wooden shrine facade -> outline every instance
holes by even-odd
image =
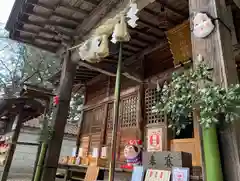
[[[188,152],[192,153],[194,166],[201,166],[199,133],[197,123],[189,128],[191,135],[176,138],[167,127],[167,120],[165,115],[161,116],[154,113],[152,108],[158,95],[156,90],[157,84],[171,77],[171,73],[180,67],[175,58],[179,51],[172,51],[176,43],[181,50],[179,54],[189,52],[183,56],[177,56],[186,59],[197,60],[197,56],[200,52],[214,67],[216,71],[214,78],[223,78],[225,84],[231,83],[230,79],[238,77],[229,73],[236,72],[234,59],[231,49],[227,50],[232,44],[234,49],[239,49],[240,27],[239,21],[240,13],[237,0],[218,1],[214,0],[154,0],[138,0],[139,9],[137,27],[133,28],[128,27],[131,38],[129,42],[123,43],[123,73],[120,109],[120,124],[118,132],[117,157],[119,162],[123,161],[123,146],[128,139],[140,138],[145,140],[147,131],[151,127],[162,127],[164,138],[164,145],[163,149]],[[78,48],[73,48],[81,43],[90,36],[98,26],[113,18],[125,7],[129,0],[120,1],[114,0],[56,0],[52,1],[42,0],[16,0],[15,4],[6,27],[10,33],[10,38],[22,42],[53,52],[64,60],[61,76],[57,75],[53,81],[57,86],[60,81],[59,94],[61,100],[57,108],[54,126],[56,136],[51,140],[46,161],[46,171],[43,175],[44,181],[54,180],[61,147],[64,129],[66,123],[72,87],[76,90],[85,87],[86,92],[82,125],[78,135],[80,147],[84,147],[87,153],[91,153],[94,147],[101,147],[110,143],[113,115],[113,91],[117,68],[118,50],[110,50],[109,56],[99,63],[92,64],[80,59]],[[208,39],[197,39],[191,35],[190,26],[187,30],[189,37],[185,36],[185,32],[179,35],[174,45],[168,42],[171,38],[168,33],[174,28],[189,19],[189,15],[195,12],[208,11],[216,20],[221,19],[225,26],[216,21],[216,29]],[[240,145],[239,139],[235,139],[238,135],[235,127],[231,131],[234,138],[226,136],[227,142],[231,143],[224,153],[224,169],[231,181],[237,181],[238,175],[237,169],[240,165],[239,148],[233,144]],[[230,151],[232,160],[227,158]],[[238,167],[234,168],[235,164],[229,162],[235,162]],[[229,13],[226,17],[222,12]]]
[[[172,151],[183,151],[192,153],[194,166],[201,166],[200,144],[198,128],[195,124],[195,128],[191,128],[187,130],[189,137],[173,139],[175,138],[172,130],[168,128],[166,115],[159,115],[158,113],[154,113],[153,108],[160,95],[157,89],[157,83],[150,83],[141,84],[123,77],[121,91],[120,114],[119,116],[120,122],[118,133],[117,148],[117,159],[119,164],[124,162],[125,159],[123,153],[124,147],[127,142],[132,139],[142,139],[144,142],[144,149],[147,149],[147,130],[150,128],[162,128],[162,143],[163,151],[171,150]],[[79,133],[78,141],[77,145],[83,149],[84,154],[92,155],[93,148],[98,148],[100,154],[101,148],[106,146],[110,149],[111,145],[113,122],[114,89],[115,79],[107,76],[101,76],[101,80],[88,85],[85,88],[85,104],[83,110],[83,118]]]

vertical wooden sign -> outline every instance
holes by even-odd
[[[173,55],[174,60],[174,64],[175,66],[181,64],[179,63],[184,63],[184,62],[189,60],[192,56],[191,34],[190,27],[190,23],[189,21],[185,21],[185,22],[167,31],[166,34],[167,37],[169,42],[171,51]]]
[[[162,146],[163,148],[163,133],[162,135],[163,131],[162,128],[149,128],[147,131],[147,151],[150,152],[158,152],[163,151]]]

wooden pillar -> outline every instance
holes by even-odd
[[[77,158],[79,152],[81,139],[80,137],[81,135],[81,129],[83,124],[84,118],[84,110],[82,110],[81,113],[80,121],[78,127],[77,139],[76,144],[76,152],[75,154]],[[84,96],[82,105],[84,106],[86,101],[85,102],[86,98],[86,87],[85,85],[84,92]]]
[[[20,132],[22,123],[22,111],[20,111],[20,113],[16,116],[14,124],[16,124],[16,125],[12,138],[9,150],[7,154],[6,163],[5,161],[4,169],[2,174],[1,181],[7,181],[8,176],[12,162],[13,158],[16,148],[17,141],[19,137]]]
[[[236,83],[238,81],[236,68],[235,63],[233,56],[232,43],[232,39],[231,35],[230,28],[228,28],[227,16],[228,14],[226,5],[224,0],[189,0],[189,7],[191,18],[191,22],[193,17],[194,13],[202,12],[206,12],[214,18],[215,30],[207,37],[202,39],[200,38],[196,38],[192,33],[192,40],[193,62],[196,63],[198,55],[203,56],[204,62],[208,64],[209,67],[213,68],[213,81],[223,86],[224,87],[228,87],[229,84]],[[237,131],[239,127],[239,123],[235,122],[223,131],[220,141],[224,143],[224,147],[220,147],[222,158],[221,157],[222,163],[223,171],[226,181],[239,181],[240,176],[239,167],[240,169],[239,150],[239,131]]]
[[[139,87],[138,94],[137,111],[137,120],[139,131],[139,133],[138,138],[140,138],[143,142],[145,139],[145,128],[146,124],[145,115],[145,89],[144,84],[141,84]]]
[[[76,71],[77,64],[72,61],[71,60],[71,52],[67,50],[65,57],[62,69],[60,85],[59,92],[59,103],[54,111],[54,132],[49,144],[47,155],[46,154],[45,166],[42,179],[44,181],[54,181],[55,179],[56,172],[58,167],[58,164],[61,148],[64,135],[64,131],[67,120],[72,90],[73,85]]]

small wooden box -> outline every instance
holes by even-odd
[[[108,165],[108,160],[107,159],[97,158],[90,158],[90,164],[88,165],[92,166],[105,167]]]
[[[87,157],[82,157],[80,161],[81,165],[89,165],[89,158]]]

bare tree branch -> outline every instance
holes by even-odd
[[[7,45],[0,50],[1,51],[2,51],[9,46]]]
[[[11,74],[12,72],[3,61],[4,60],[0,59],[1,64],[8,70],[12,80],[12,78],[13,78]]]

